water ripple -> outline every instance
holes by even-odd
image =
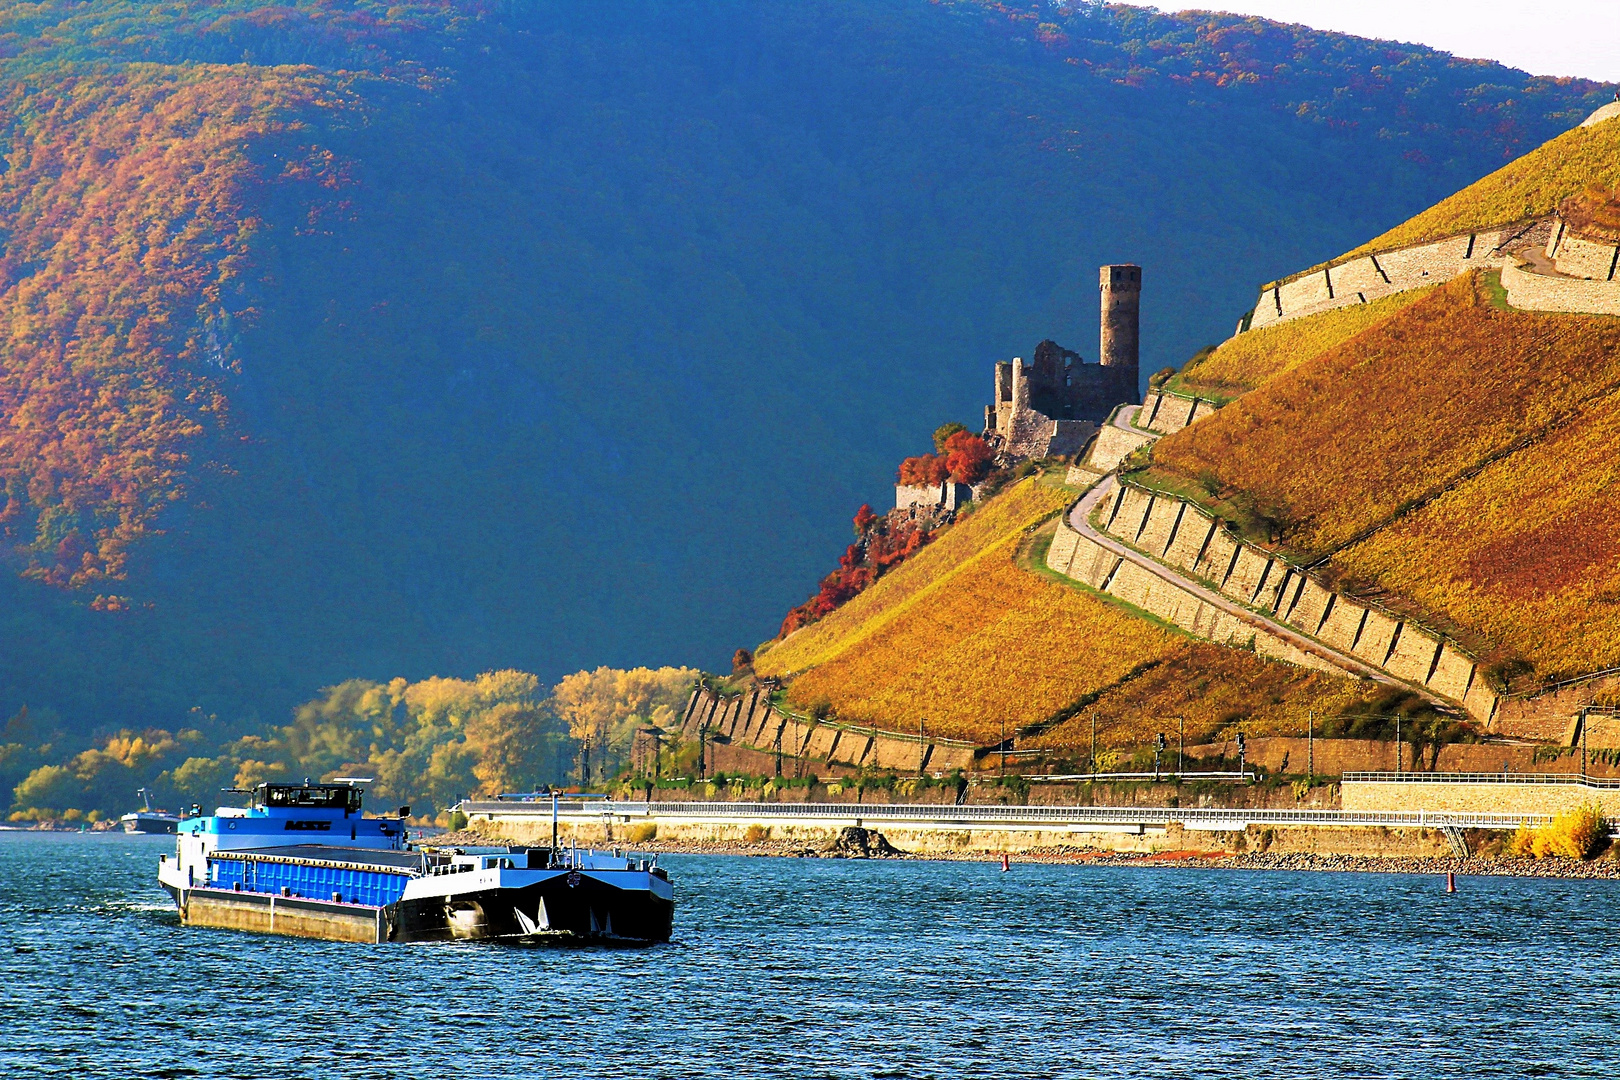
[[[12,1020],[0,1045],[0,1075],[50,1077],[325,1075],[372,1078],[459,1076],[942,1078],[992,1074],[1003,1077],[1447,1077],[1597,1077],[1619,1064],[1620,975],[1609,948],[1620,930],[1620,882],[1461,878],[1452,897],[1431,877],[1021,865],[1004,875],[991,863],[872,863],[708,857],[669,858],[680,898],[674,944],[640,951],[524,949],[465,944],[371,947],[182,928],[153,881],[155,856],[173,841],[142,837],[0,833],[0,1006]]]

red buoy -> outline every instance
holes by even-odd
[[[1010,869],[1010,860],[1008,854],[1003,853],[1001,860],[1001,868],[1002,872],[1008,872]]]
[[[1455,873],[1449,870],[1446,874],[1446,890],[1448,894],[1456,892],[1455,877]]]

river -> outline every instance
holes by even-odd
[[[173,838],[0,832],[0,1003],[6,1015],[0,1075],[83,1077],[797,1077],[1301,1077],[1608,1076],[1620,1062],[1620,882],[1463,877],[1454,896],[1433,876],[1067,866],[980,863],[664,856],[678,889],[674,943],[633,951],[453,945],[362,946],[182,928],[155,880],[156,859]]]

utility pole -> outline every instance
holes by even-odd
[[[1157,783],[1160,779],[1160,766],[1161,756],[1164,752],[1166,748],[1166,742],[1164,734],[1161,731],[1156,737],[1154,756],[1154,779]]]
[[[1178,781],[1184,769],[1183,757],[1184,753],[1184,717],[1178,716],[1178,749],[1177,772]]]
[[[1314,709],[1308,712],[1308,767],[1307,776],[1308,784],[1314,782]]]
[[[1240,778],[1246,779],[1246,745],[1245,738],[1241,730],[1236,734],[1236,744],[1238,752]]]
[[[1397,727],[1396,752],[1397,756],[1396,765],[1396,774],[1402,773],[1402,762],[1403,758],[1402,749],[1402,717],[1397,714]]]
[[[1579,716],[1581,740],[1582,768],[1581,772],[1584,780],[1588,773],[1588,751],[1587,744],[1588,710],[1583,708]]]
[[[1004,716],[1001,721],[1001,740],[999,745],[1000,757],[1000,776],[1005,777],[1006,755],[1006,720]]]
[[[1091,738],[1090,757],[1091,771],[1095,777],[1097,770],[1096,739],[1096,715],[1094,711],[1091,715]]]

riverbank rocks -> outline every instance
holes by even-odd
[[[860,827],[844,827],[821,853],[825,856],[847,858],[881,858],[903,856],[907,853],[895,848],[882,833]]]

